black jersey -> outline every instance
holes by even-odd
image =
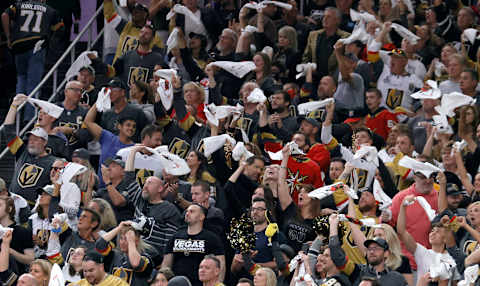
[[[37,1],[24,1],[26,2],[17,3],[7,8],[5,12],[10,16],[10,29],[12,45],[12,50],[17,53],[22,53],[31,49],[34,48],[37,41],[49,39],[48,38],[51,32],[57,30],[64,25],[61,18],[55,10],[44,3]],[[45,41],[42,46],[46,46],[47,41]]]
[[[11,152],[16,158],[15,168],[13,178],[9,188],[10,192],[20,195],[28,201],[31,206],[34,206],[37,196],[36,189],[41,188],[50,183],[50,173],[51,167],[56,158],[50,154],[42,157],[38,157],[30,154],[27,149],[22,139],[16,135],[14,123],[11,125],[5,125],[4,134],[7,138],[8,146]]]

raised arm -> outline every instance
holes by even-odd
[[[10,125],[15,123],[17,111],[18,107],[24,102],[26,101],[27,97],[26,95],[22,94],[17,94],[14,98],[11,105],[4,122],[5,125]]]
[[[94,104],[90,109],[87,114],[84,120],[84,123],[87,129],[94,138],[94,139],[98,141],[100,139],[102,131],[103,130],[95,121],[97,114],[96,104]]]
[[[469,178],[467,174],[469,174],[468,173],[465,167],[461,153],[459,152],[454,148],[451,150],[453,150],[457,166],[457,170],[459,174],[460,179],[468,194],[471,195],[474,190],[474,187]]]
[[[282,153],[283,157],[279,172],[278,179],[278,198],[280,202],[281,209],[284,210],[292,203],[292,199],[289,193],[288,186],[286,179],[287,173],[287,165],[290,154],[290,151],[289,146],[284,146],[282,150]]]
[[[344,45],[341,41],[337,41],[334,46],[334,52],[337,60],[340,73],[343,81],[348,81],[351,79],[351,75],[346,68],[345,63],[344,51],[345,51]]]
[[[407,249],[410,253],[414,254],[417,247],[417,244],[415,240],[411,235],[406,229],[406,204],[413,202],[414,202],[414,197],[413,195],[409,195],[404,198],[404,199],[400,207],[399,213],[397,221],[397,231],[400,239],[405,245]]]
[[[446,177],[444,173],[443,172],[439,172],[437,176],[437,180],[439,181],[440,186],[438,198],[438,213],[440,213],[447,209],[448,207],[446,191]]]

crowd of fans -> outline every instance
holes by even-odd
[[[148,6],[136,1],[104,0],[105,36],[103,53],[84,52],[68,71],[74,74],[54,103],[26,97],[38,81],[46,51],[51,34],[65,24],[55,10],[41,1],[20,1],[2,14],[2,23],[17,63],[17,94],[10,105],[2,134],[16,160],[9,186],[0,177],[0,279],[3,285],[242,285],[479,285],[480,242],[480,89],[478,85],[480,61],[480,36],[477,29],[480,6],[475,1],[353,0],[272,1],[194,0],[152,0]],[[32,118],[34,106],[38,112],[35,127],[22,138],[16,134],[16,120]],[[23,104],[31,107],[18,117]]]

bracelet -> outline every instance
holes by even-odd
[[[10,107],[13,109],[17,110],[18,106],[12,104]]]
[[[286,169],[288,168],[284,166],[280,166],[280,168],[285,169]]]

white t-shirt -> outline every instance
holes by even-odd
[[[414,255],[415,261],[417,265],[417,277],[422,277],[426,273],[431,271],[431,267],[439,268],[439,266],[447,273],[448,279],[454,278],[456,280],[460,280],[461,277],[456,269],[456,264],[453,258],[447,252],[443,253],[439,253],[435,252],[431,249],[427,249],[421,244],[417,243],[417,246]]]

